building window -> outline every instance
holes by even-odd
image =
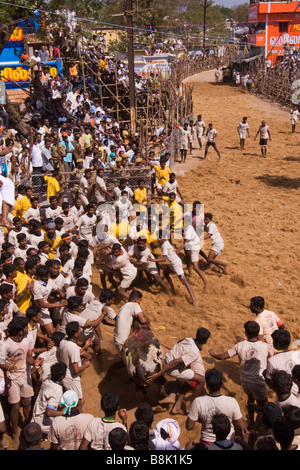
[[[282,33],[287,33],[288,31],[288,22],[279,22],[279,31],[280,35]]]

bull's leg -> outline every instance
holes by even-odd
[[[166,390],[167,381],[162,375],[157,381],[157,382],[159,393],[165,397],[169,396]]]

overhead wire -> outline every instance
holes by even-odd
[[[101,21],[93,18],[75,16],[74,19],[80,21],[109,26],[127,30],[129,29],[139,31],[150,33],[151,32],[157,34],[185,39],[187,38],[187,34],[179,34],[171,32],[158,31],[157,29],[153,30],[153,29],[137,27],[133,26],[129,28],[128,26],[119,24]],[[50,15],[56,15],[61,17],[61,12],[59,13],[52,11],[45,10],[38,8],[22,5],[4,1],[0,1],[0,4],[26,9]],[[186,26],[177,26],[181,28],[183,27],[191,29],[196,28],[203,28],[204,25],[190,25]],[[222,25],[222,23],[216,23],[214,24],[207,24],[206,26],[207,28],[218,27]],[[213,41],[220,40],[229,41],[229,39],[217,37],[215,38],[208,38]],[[198,36],[188,35],[189,39],[199,40],[202,38]]]

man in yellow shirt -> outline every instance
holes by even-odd
[[[161,195],[163,186],[165,185],[168,180],[169,182],[169,176],[171,172],[170,168],[166,166],[166,161],[162,156],[160,160],[160,165],[156,165],[153,161],[148,161],[149,165],[153,167],[154,168],[156,172],[157,180],[156,189],[158,194]]]
[[[110,234],[120,241],[124,247],[124,244],[129,234],[130,227],[129,223],[124,220],[120,220],[120,216],[118,212],[116,212],[116,222],[112,223],[110,227]]]
[[[49,222],[47,225],[45,236],[45,241],[49,242],[50,248],[49,255],[49,259],[53,259],[55,256],[59,247],[62,243],[61,237],[56,233],[56,227],[54,222]]]
[[[31,185],[30,187],[29,185],[28,187],[26,187],[25,195],[19,200],[17,205],[16,214],[18,217],[22,218],[24,213],[31,207],[31,202],[30,200],[33,194]]]
[[[174,193],[170,193],[169,196],[163,196],[162,199],[166,202],[169,209],[170,221],[170,229],[175,231],[173,232],[179,231],[180,233],[182,232],[183,224],[183,212],[182,205],[176,201],[176,194]]]
[[[134,192],[134,203],[135,207],[134,207],[136,212],[146,212],[147,210],[147,190],[145,186],[145,180],[141,178],[138,182],[138,187]]]
[[[18,271],[18,273],[14,280],[16,287],[15,301],[20,311],[25,314],[27,309],[31,304],[33,284],[34,280],[34,276],[36,268],[36,261],[31,259],[30,259],[25,262],[25,272]]]
[[[47,183],[47,200],[49,201],[51,196],[55,196],[59,197],[60,193],[64,191],[64,188],[60,189],[59,179],[59,175],[58,171],[53,171],[52,176],[51,174],[44,176],[44,179]]]

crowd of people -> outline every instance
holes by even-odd
[[[6,435],[11,435],[14,449],[41,449],[46,441],[52,450],[233,450],[256,449],[281,450],[299,449],[300,419],[300,358],[290,349],[291,335],[276,313],[266,310],[263,297],[253,297],[249,308],[255,317],[244,324],[245,338],[240,338],[224,352],[209,351],[211,358],[222,361],[237,356],[240,362],[240,380],[247,399],[248,418],[243,416],[237,400],[221,392],[224,376],[214,368],[206,370],[200,353],[214,335],[204,327],[195,328],[195,335],[166,348],[162,367],[147,376],[148,385],[164,378],[166,390],[159,405],[173,404],[172,415],[153,426],[155,410],[147,403],[139,404],[135,411],[135,421],[129,424],[126,410],[121,407],[118,391],[113,390],[100,396],[102,418],[85,412],[83,388],[84,372],[101,353],[103,338],[102,323],[114,329],[113,347],[120,358],[134,323],[149,328],[151,320],[142,312],[143,290],[155,284],[164,296],[177,296],[172,278],[176,276],[196,309],[198,300],[189,278],[194,273],[199,276],[206,291],[208,282],[199,260],[225,275],[228,271],[227,263],[219,259],[224,249],[224,241],[211,213],[204,213],[201,201],[185,201],[174,172],[170,169],[170,153],[163,147],[164,131],[153,137],[148,154],[140,153],[138,131],[132,135],[129,125],[121,126],[108,108],[100,107],[101,90],[95,82],[87,89],[74,79],[53,78],[39,62],[33,67],[32,96],[19,107],[24,120],[31,128],[27,138],[10,128],[3,108],[0,191],[0,233],[1,237],[0,276],[0,448],[5,449],[9,446]],[[177,126],[180,133],[180,152],[182,164],[197,142],[201,150],[206,135],[205,158],[210,147],[221,157],[215,142],[218,133],[211,122],[207,127],[200,114],[196,121]],[[192,391],[191,405],[186,418],[186,431],[192,430],[200,421],[201,431],[198,442],[180,443],[181,428],[174,418],[176,414],[184,415],[183,400]],[[242,142],[246,136],[246,120],[237,127]],[[269,401],[269,389],[276,393],[275,401]],[[101,289],[100,295],[95,295],[95,286]],[[166,374],[173,379],[167,383]],[[21,408],[23,422],[20,430]]]

